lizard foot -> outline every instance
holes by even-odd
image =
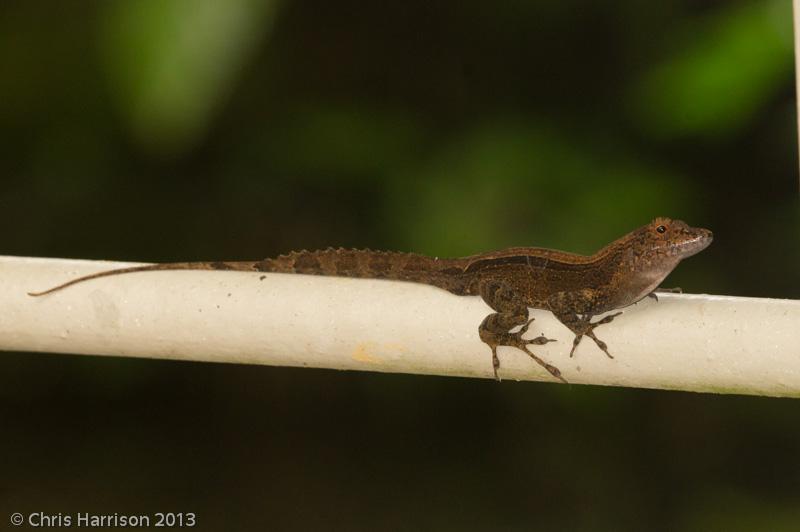
[[[542,336],[532,339],[527,340],[519,338],[521,332],[516,333],[506,333],[504,338],[497,338],[491,342],[486,338],[483,339],[490,347],[492,351],[492,360],[495,380],[499,382],[501,380],[498,374],[500,363],[497,353],[497,347],[504,346],[515,347],[523,351],[541,366],[547,370],[551,375],[562,382],[567,383],[567,381],[562,377],[559,369],[540,358],[528,348],[528,345],[542,345],[555,340],[549,339]]]
[[[665,293],[682,293],[682,287],[675,287],[673,288],[659,288],[649,293],[647,297],[652,298],[658,303],[659,299],[657,294],[658,292]]]
[[[522,338],[534,320],[529,317],[529,310],[525,300],[514,290],[504,282],[490,279],[480,283],[479,292],[483,300],[496,312],[487,316],[479,326],[479,335],[482,341],[490,347],[492,352],[492,360],[495,379],[500,380],[498,373],[500,363],[497,353],[497,347],[502,346],[515,347],[523,351],[558,380],[566,383],[559,369],[543,360],[529,349],[528,345],[542,345],[554,340],[542,336],[527,340]],[[510,332],[518,327],[517,332]]]
[[[491,348],[492,354],[492,361],[495,380],[500,381],[498,370],[500,366],[500,362],[497,353],[497,347],[504,346],[515,347],[523,351],[536,362],[550,373],[554,377],[562,382],[567,383],[567,381],[562,377],[559,369],[540,358],[528,348],[528,345],[543,345],[557,340],[547,338],[542,335],[532,339],[523,339],[522,335],[526,333],[529,326],[533,320],[531,319],[521,327],[519,331],[513,333],[507,332],[496,332],[489,330],[486,326],[486,320],[479,331],[481,339]]]
[[[540,336],[533,339],[525,340],[521,338],[527,331],[530,325],[534,320],[534,318],[530,318],[517,332],[511,333],[506,333],[513,344],[509,343],[500,345],[512,345],[515,347],[520,347],[516,344],[531,345],[543,345],[550,342],[555,342],[558,340],[546,338],[543,333]]]
[[[613,357],[608,350],[607,344],[594,335],[594,329],[598,326],[609,323],[616,317],[622,314],[622,312],[618,312],[607,316],[595,323],[590,323],[587,318],[585,321],[585,326],[579,329],[576,333],[570,353],[570,357],[573,357],[575,351],[584,336],[591,338],[596,344],[609,358],[613,359]]]

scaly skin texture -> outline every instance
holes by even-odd
[[[631,305],[652,293],[680,261],[706,248],[714,238],[710,230],[690,227],[682,221],[666,218],[657,218],[650,223],[631,232],[588,257],[544,248],[519,247],[454,259],[443,259],[409,253],[340,249],[292,252],[275,258],[258,261],[166,263],[110,270],[80,277],[41,292],[30,292],[30,296],[42,296],[91,279],[127,273],[168,270],[226,270],[289,273],[397,280],[433,285],[457,295],[479,295],[494,311],[479,325],[479,337],[491,348],[494,376],[498,379],[499,360],[496,347],[509,346],[521,349],[557,379],[566,382],[557,368],[538,357],[527,347],[553,341],[542,336],[532,339],[522,339],[533,319],[529,319],[529,308],[548,310],[575,334],[570,357],[584,336],[589,337],[612,359],[606,344],[595,336],[594,329],[600,325],[610,323],[619,313],[609,315],[594,323],[590,320],[596,315]]]

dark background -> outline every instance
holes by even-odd
[[[137,2],[4,2],[0,10],[0,249],[4,254],[146,261],[256,259],[299,248],[354,246],[458,256],[513,245],[537,245],[588,253],[660,214],[715,230],[715,244],[679,267],[667,282],[693,292],[784,298],[800,298],[800,222],[790,1],[442,1],[438,2],[145,0]],[[0,358],[0,523],[13,512],[196,512],[202,530],[308,529],[343,530],[797,530],[800,515],[800,403],[791,400],[466,379],[5,352]]]

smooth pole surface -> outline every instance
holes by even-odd
[[[436,288],[406,282],[244,272],[176,271],[135,273],[92,280],[44,297],[32,298],[25,292],[44,289],[79,275],[133,264],[74,260],[0,257],[0,349],[5,350],[158,358],[492,378],[490,350],[478,337],[478,325],[491,310],[479,297],[459,297]],[[574,336],[547,311],[533,311],[528,337],[544,334],[558,342],[531,347],[538,355],[559,368],[568,382],[776,396],[800,396],[800,301],[663,293],[657,302],[649,298],[627,309],[613,323],[599,327],[596,334],[607,343],[615,359],[610,359],[586,338],[571,359],[568,355]],[[552,377],[521,351],[506,347],[499,349],[501,379],[553,381]]]

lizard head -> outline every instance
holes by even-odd
[[[641,247],[646,251],[642,254],[653,260],[662,260],[676,263],[705,249],[713,240],[713,233],[707,229],[691,227],[681,220],[674,220],[663,217],[655,218],[650,224],[638,229],[639,235],[645,245]]]
[[[681,261],[705,249],[712,242],[713,234],[707,229],[690,227],[683,221],[660,217],[609,245],[621,251],[622,271],[632,272],[640,282],[657,283],[664,279]]]
[[[608,246],[609,252],[613,249],[617,251],[621,260],[616,281],[617,301],[612,302],[610,309],[625,306],[646,296],[659,286],[680,261],[702,251],[712,242],[713,234],[707,229],[691,227],[682,221],[659,217]]]

